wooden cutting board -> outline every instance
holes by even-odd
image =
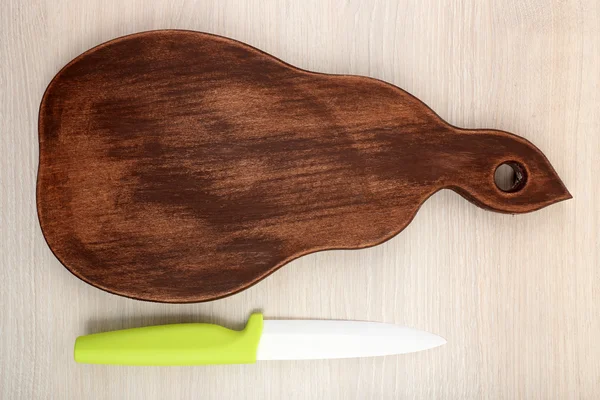
[[[54,254],[74,275],[103,290],[133,298],[164,302],[195,302],[221,298],[251,286],[295,258],[319,250],[364,248],[388,240],[408,225],[423,202],[441,188],[453,189],[478,206],[494,211],[512,213],[530,212],[571,197],[545,156],[527,140],[506,132],[491,130],[466,130],[449,125],[415,97],[388,83],[364,77],[319,74],[295,68],[248,45],[222,37],[190,31],[154,31],[124,37],[105,43],[77,57],[59,72],[47,88],[40,107],[39,126],[40,156],[36,204],[43,233]],[[502,191],[493,181],[497,166],[507,163],[515,170],[516,178],[511,188]]]

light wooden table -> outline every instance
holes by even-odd
[[[368,1],[154,0],[1,0],[0,15],[0,399],[154,399],[180,398],[333,399],[460,398],[589,399],[600,398],[600,4],[594,0],[429,1],[391,0]],[[450,123],[466,127],[489,127],[513,131],[531,140],[545,152],[575,198],[528,215],[510,216],[481,211],[454,193],[442,192],[429,199],[407,230],[388,242],[372,249],[314,254],[295,261],[251,289],[220,301],[191,305],[163,305],[130,300],[102,292],[76,279],[51,255],[38,226],[35,205],[38,105],[47,83],[66,62],[92,46],[123,34],[159,28],[181,28],[211,32],[242,40],[302,68],[324,72],[368,75],[397,84],[419,97]],[[80,334],[121,328],[186,321],[212,321],[239,328],[252,310],[262,310],[269,317],[358,319],[404,324],[440,334],[449,340],[443,348],[404,356],[330,361],[266,362],[257,365],[174,368],[136,368],[76,365],[72,358],[73,340]]]

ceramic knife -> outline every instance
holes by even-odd
[[[128,365],[195,365],[253,363],[259,360],[329,359],[380,356],[408,353],[433,348],[447,343],[442,337],[422,331],[390,324],[355,321],[321,320],[263,320],[262,314],[257,313],[251,315],[245,328],[238,332],[218,325],[199,323],[175,324],[128,329],[81,336],[76,339],[74,352],[75,360],[80,363]]]

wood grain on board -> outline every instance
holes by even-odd
[[[482,208],[507,213],[526,213],[571,197],[545,156],[527,140],[502,131],[458,129],[446,123],[415,97],[388,83],[364,77],[319,74],[300,70],[254,48],[226,38],[197,32],[168,30],[136,34],[105,43],[76,58],[58,73],[45,92],[39,113],[40,155],[37,203],[42,230],[53,252],[75,275],[100,288],[129,297],[166,302],[191,302],[217,299],[245,289],[296,257],[321,250],[362,248],[381,243],[401,231],[411,221],[423,201],[442,188],[452,189]],[[514,187],[501,191],[494,182],[494,171],[506,162],[518,172]]]

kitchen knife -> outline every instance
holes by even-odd
[[[445,340],[437,335],[405,327],[389,324],[369,322],[326,320],[263,320],[262,314],[257,313],[251,315],[245,328],[239,332],[216,325],[203,323],[176,324],[136,328],[81,336],[76,339],[74,353],[75,361],[81,363],[127,365],[195,365],[253,363],[258,360],[328,359],[379,356],[408,353],[429,349],[445,344]]]

